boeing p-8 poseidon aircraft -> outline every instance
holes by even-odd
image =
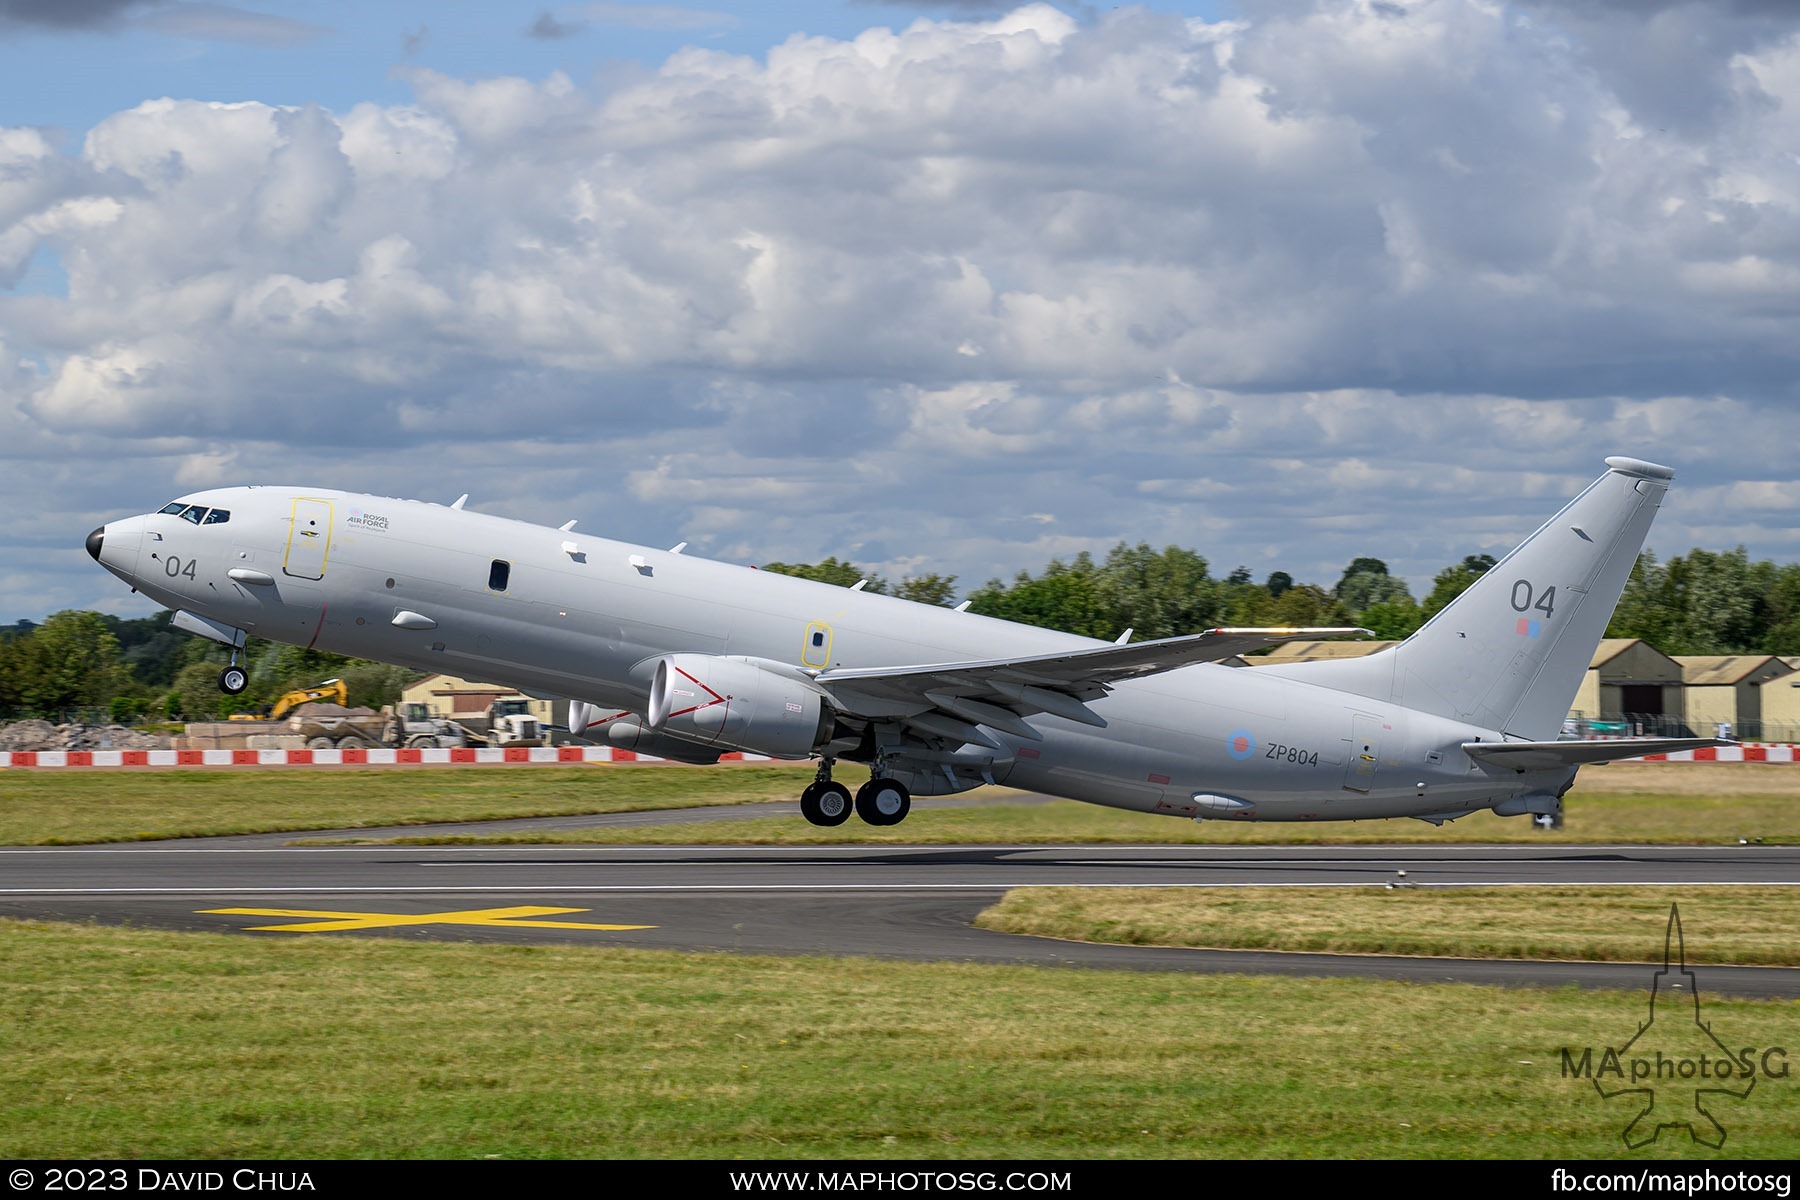
[[[1219,661],[1283,639],[1363,633],[1353,629],[1214,629],[1159,641],[1113,644],[938,607],[571,532],[424,502],[309,488],[254,486],[205,490],[94,530],[85,546],[104,568],[175,612],[174,624],[234,648],[220,687],[238,693],[248,682],[237,656],[249,634],[570,699],[571,729],[658,757],[705,764],[732,750],[821,763],[800,801],[808,821],[836,826],[853,812],[875,826],[904,820],[913,794],[943,795],[994,782],[1123,809],[1202,819],[1308,821],[1410,816],[1437,823],[1489,808],[1503,815],[1556,814],[1580,764],[1720,743],[1708,738],[1565,743],[1555,739],[1673,475],[1668,467],[1615,456],[1604,474],[1403,644],[1363,658],[1241,669]],[[831,775],[839,759],[870,764],[872,778],[854,795]]]

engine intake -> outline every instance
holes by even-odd
[[[704,745],[724,747],[781,758],[805,758],[828,738],[833,719],[820,688],[795,670],[767,660],[695,654],[674,654],[658,659],[651,687],[647,717],[651,729]]]

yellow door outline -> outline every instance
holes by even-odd
[[[330,502],[307,498],[297,498],[293,501],[290,532],[283,563],[284,573],[297,578],[319,579],[323,577],[330,547],[333,512]]]
[[[823,670],[830,665],[833,631],[827,623],[818,621],[807,624],[803,640],[801,660],[804,666]]]

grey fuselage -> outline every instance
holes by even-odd
[[[108,522],[98,557],[102,565],[157,602],[260,637],[587,702],[607,710],[643,714],[657,658],[672,653],[745,656],[808,668],[901,666],[1029,656],[1105,645],[1087,638],[436,504],[327,490],[260,486],[206,490],[182,499],[230,513],[225,522],[198,526],[167,512]],[[1121,683],[1090,705],[1104,729],[1041,713],[1029,718],[1041,742],[989,729],[1000,749],[987,769],[994,782],[1128,810],[1256,820],[1320,820],[1459,815],[1525,794],[1559,794],[1573,771],[1495,771],[1461,752],[1462,742],[1502,739],[1499,732],[1259,669],[1200,664]],[[971,782],[926,778],[914,791],[959,791]],[[496,562],[505,563],[504,588],[491,587]],[[430,627],[398,627],[408,613]]]

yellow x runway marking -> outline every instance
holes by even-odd
[[[585,923],[520,919],[558,914],[586,912],[591,910],[574,908],[520,906],[492,909],[413,914],[358,913],[289,909],[236,908],[200,910],[203,914],[239,915],[321,919],[303,923],[247,927],[250,931],[327,932],[436,924],[474,925],[619,931],[655,928],[647,925]]]

